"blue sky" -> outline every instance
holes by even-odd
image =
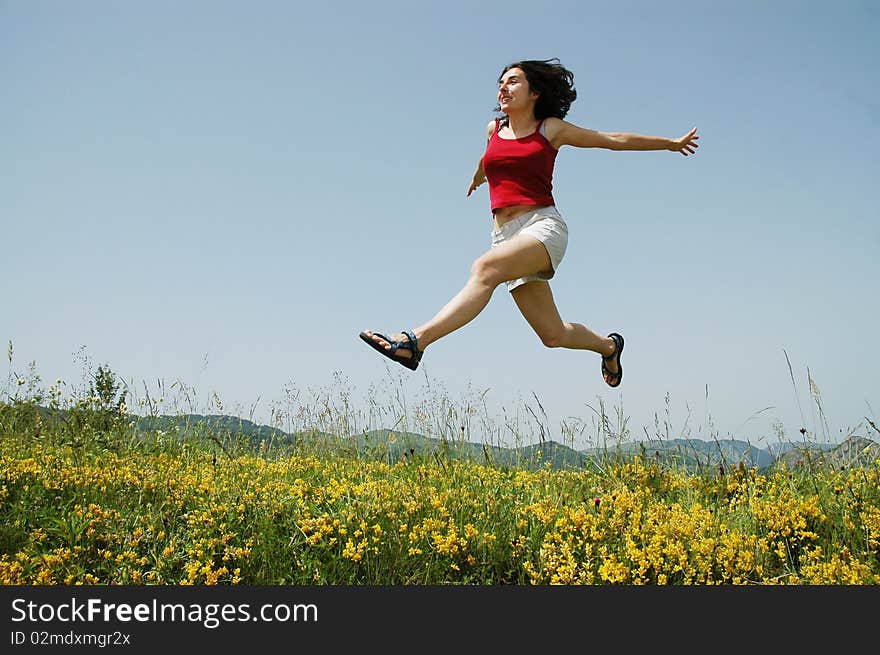
[[[562,422],[593,424],[598,406],[624,417],[632,439],[654,434],[668,421],[671,436],[799,439],[802,425],[818,440],[835,440],[870,420],[879,421],[880,217],[872,187],[880,141],[880,87],[877,72],[880,8],[873,2],[559,2],[552,4],[447,2],[50,2],[0,1],[0,219],[2,227],[0,338],[15,345],[10,374],[23,374],[32,361],[46,384],[60,377],[71,390],[82,378],[85,363],[110,365],[141,396],[189,388],[201,412],[226,411],[267,423],[280,402],[327,394],[365,409],[373,397],[392,404],[441,397],[504,422],[543,409],[550,437],[559,439]],[[626,336],[623,385],[605,387],[596,354],[544,348],[501,287],[478,319],[430,347],[416,374],[385,360],[356,338],[359,330],[396,331],[423,323],[461,288],[474,258],[490,246],[487,187],[465,196],[495,104],[496,78],[511,60],[552,57],[574,71],[578,98],[566,119],[592,129],[677,137],[698,126],[701,146],[696,156],[563,148],[557,159],[554,194],[571,231],[568,252],[551,287],[563,318]]]

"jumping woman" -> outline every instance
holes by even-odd
[[[697,151],[696,127],[680,138],[667,138],[628,133],[607,133],[584,128],[563,120],[576,97],[573,74],[555,59],[518,61],[505,67],[498,80],[498,104],[494,110],[501,115],[486,126],[486,146],[467,191],[467,196],[487,181],[494,222],[490,249],[473,261],[469,278],[462,289],[426,323],[414,329],[388,335],[366,329],[358,336],[385,356],[414,371],[418,367],[427,346],[470,322],[486,307],[496,287],[504,282],[523,316],[546,347],[593,351],[601,356],[601,373],[609,386],[617,387],[623,379],[621,356],[624,346],[624,336],[614,331],[604,338],[582,324],[562,321],[549,285],[565,254],[568,238],[567,224],[557,210],[552,193],[552,179],[556,155],[561,147],[598,148],[620,151],[671,151],[687,156]]]

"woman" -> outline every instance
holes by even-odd
[[[602,355],[601,370],[606,383],[615,388],[623,381],[621,358],[625,339],[616,331],[603,338],[582,324],[563,322],[557,310],[548,281],[554,276],[567,248],[567,225],[556,208],[552,193],[552,177],[556,154],[562,146],[640,151],[667,150],[687,156],[697,150],[696,128],[676,139],[621,133],[606,133],[583,128],[563,120],[576,96],[572,74],[555,59],[519,61],[505,67],[498,81],[498,104],[495,110],[502,115],[488,124],[486,148],[467,191],[467,196],[488,181],[491,209],[494,219],[491,248],[474,261],[467,284],[430,320],[417,328],[388,336],[366,329],[359,337],[382,354],[415,371],[427,346],[473,320],[487,305],[495,288],[504,282],[522,314],[546,346],[592,351]]]

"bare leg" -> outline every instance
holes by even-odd
[[[512,295],[523,316],[538,335],[544,345],[553,348],[560,347],[574,349],[590,350],[604,356],[611,355],[617,346],[612,338],[600,336],[582,324],[563,322],[558,312],[549,283],[542,281],[534,281],[521,285],[512,291]],[[608,360],[605,365],[611,373],[616,373],[618,369],[616,360]]]
[[[479,257],[472,265],[470,276],[464,286],[432,319],[413,330],[420,350],[473,320],[487,305],[496,287],[505,281],[534,274],[550,269],[551,263],[545,247],[538,240],[526,235],[520,235],[501,245],[492,248]],[[388,342],[367,331],[377,343],[390,349]],[[406,341],[406,337],[399,333],[390,336],[395,340]],[[396,353],[406,357],[410,352],[402,348]]]

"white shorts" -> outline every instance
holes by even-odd
[[[557,210],[555,206],[547,206],[530,210],[492,230],[492,247],[496,247],[520,234],[526,234],[537,239],[544,245],[550,257],[552,269],[546,272],[512,280],[506,282],[509,292],[526,282],[551,279],[562,260],[567,247],[568,237],[568,226]]]

